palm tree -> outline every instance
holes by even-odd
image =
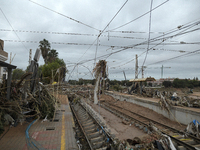
[[[50,51],[50,47],[51,47],[49,42],[47,41],[49,40],[43,39],[43,41],[38,42],[41,44],[39,46],[42,53],[42,56],[44,60],[45,64],[47,64],[47,60],[48,52]]]
[[[99,62],[98,62],[93,70],[93,71],[95,74],[96,80],[94,92],[94,104],[97,104],[98,103],[97,94],[100,81],[101,76],[103,79],[103,81],[106,75],[106,66],[107,62],[104,60],[99,60]],[[104,89],[104,84],[103,87]]]
[[[50,50],[47,56],[47,62],[51,62],[50,63],[54,61],[55,61],[56,58],[58,58],[58,52],[56,50],[52,49],[53,50]]]

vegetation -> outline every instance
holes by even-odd
[[[22,70],[24,69],[20,69],[18,68],[14,70],[13,70],[12,74],[12,78],[13,80],[17,80],[21,79],[22,75],[26,72]]]
[[[44,41],[40,41],[40,45],[39,46],[41,50],[43,59],[44,59],[45,64],[44,65],[39,67],[39,71],[43,72],[42,73],[43,78],[43,82],[48,84],[55,81],[57,82],[64,81],[66,73],[67,73],[66,65],[63,59],[59,59],[58,56],[58,52],[54,49],[51,50],[51,47],[49,41],[45,39],[42,40]]]
[[[200,86],[200,81],[198,81],[198,78],[194,78],[193,80],[187,79],[179,79],[177,78],[173,81],[173,85],[172,83],[173,87],[178,88],[186,88],[184,87],[192,88]]]
[[[38,43],[40,43],[39,47],[41,51],[43,59],[44,59],[45,65],[47,62],[47,57],[51,47],[49,42],[47,41],[49,40],[44,39],[43,40]]]
[[[48,84],[54,81],[58,82],[59,80],[59,82],[65,78],[65,74],[68,72],[66,72],[65,61],[64,63],[63,59],[56,58],[55,61],[54,61],[50,63],[50,62],[47,64],[45,64],[39,67],[42,70],[43,82]],[[58,70],[59,68],[59,72]],[[59,75],[60,73],[60,77]]]
[[[113,90],[117,91],[121,91],[122,89],[122,87],[118,84],[117,84],[112,87],[113,89]]]
[[[176,78],[173,82],[168,81],[164,81],[163,84],[164,87],[168,87],[181,88],[187,88],[185,87],[189,88],[200,87],[200,81],[198,81],[198,78],[194,78],[193,80],[187,79],[181,79]]]
[[[55,61],[58,57],[58,53],[55,49],[51,49],[53,50],[50,50],[47,56],[47,62],[53,63],[51,62]]]
[[[167,88],[167,87],[171,87],[172,86],[172,82],[170,81],[164,81],[163,84],[163,86]]]
[[[90,84],[94,85],[95,83],[95,79],[84,79],[80,78],[77,82],[77,80],[69,80],[68,83],[74,85],[85,85]],[[113,80],[105,79],[108,80],[108,81],[111,86],[118,85],[116,84],[123,86],[131,86],[132,84],[132,83],[128,81],[130,80],[124,80],[120,81],[116,80]]]

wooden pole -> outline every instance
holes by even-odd
[[[12,76],[11,72],[12,74],[12,69],[10,68],[8,68],[8,72],[7,85],[7,99],[10,100],[10,95],[11,93],[10,94],[11,88],[11,84]]]

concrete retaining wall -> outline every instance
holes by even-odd
[[[176,119],[181,123],[186,125],[192,121],[194,120],[198,120],[200,123],[200,113],[195,111],[189,110],[186,108],[185,110],[183,107],[179,107],[173,106],[172,107],[169,114],[167,110],[161,109],[160,105],[159,107],[159,103],[151,101],[136,98],[132,96],[126,95],[121,95],[118,93],[106,92],[106,94],[111,96],[115,98],[115,99],[119,99],[121,101],[126,101],[145,107],[151,109],[156,112],[163,115],[171,120],[176,121]]]

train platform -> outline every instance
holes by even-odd
[[[194,120],[196,120],[200,121],[200,109],[198,108],[189,107],[173,106],[170,107],[170,110],[163,109],[160,104],[159,101],[161,100],[158,98],[148,98],[131,95],[123,93],[115,92],[111,91],[107,91],[106,94],[111,96],[118,100],[130,102],[141,106],[151,109],[160,114],[170,119],[170,120],[177,121],[185,125],[186,125]]]
[[[54,120],[44,120],[46,119],[41,120],[33,121],[29,123],[26,122],[21,125],[19,124],[15,127],[11,128],[7,127],[2,135],[1,134],[0,141],[0,149],[9,150],[17,150],[15,149],[24,150],[33,150],[37,149],[42,150],[48,149],[53,150],[78,150],[78,149],[75,137],[74,127],[74,123],[72,113],[68,103],[67,95],[63,95],[61,105],[56,111],[55,115]]]

